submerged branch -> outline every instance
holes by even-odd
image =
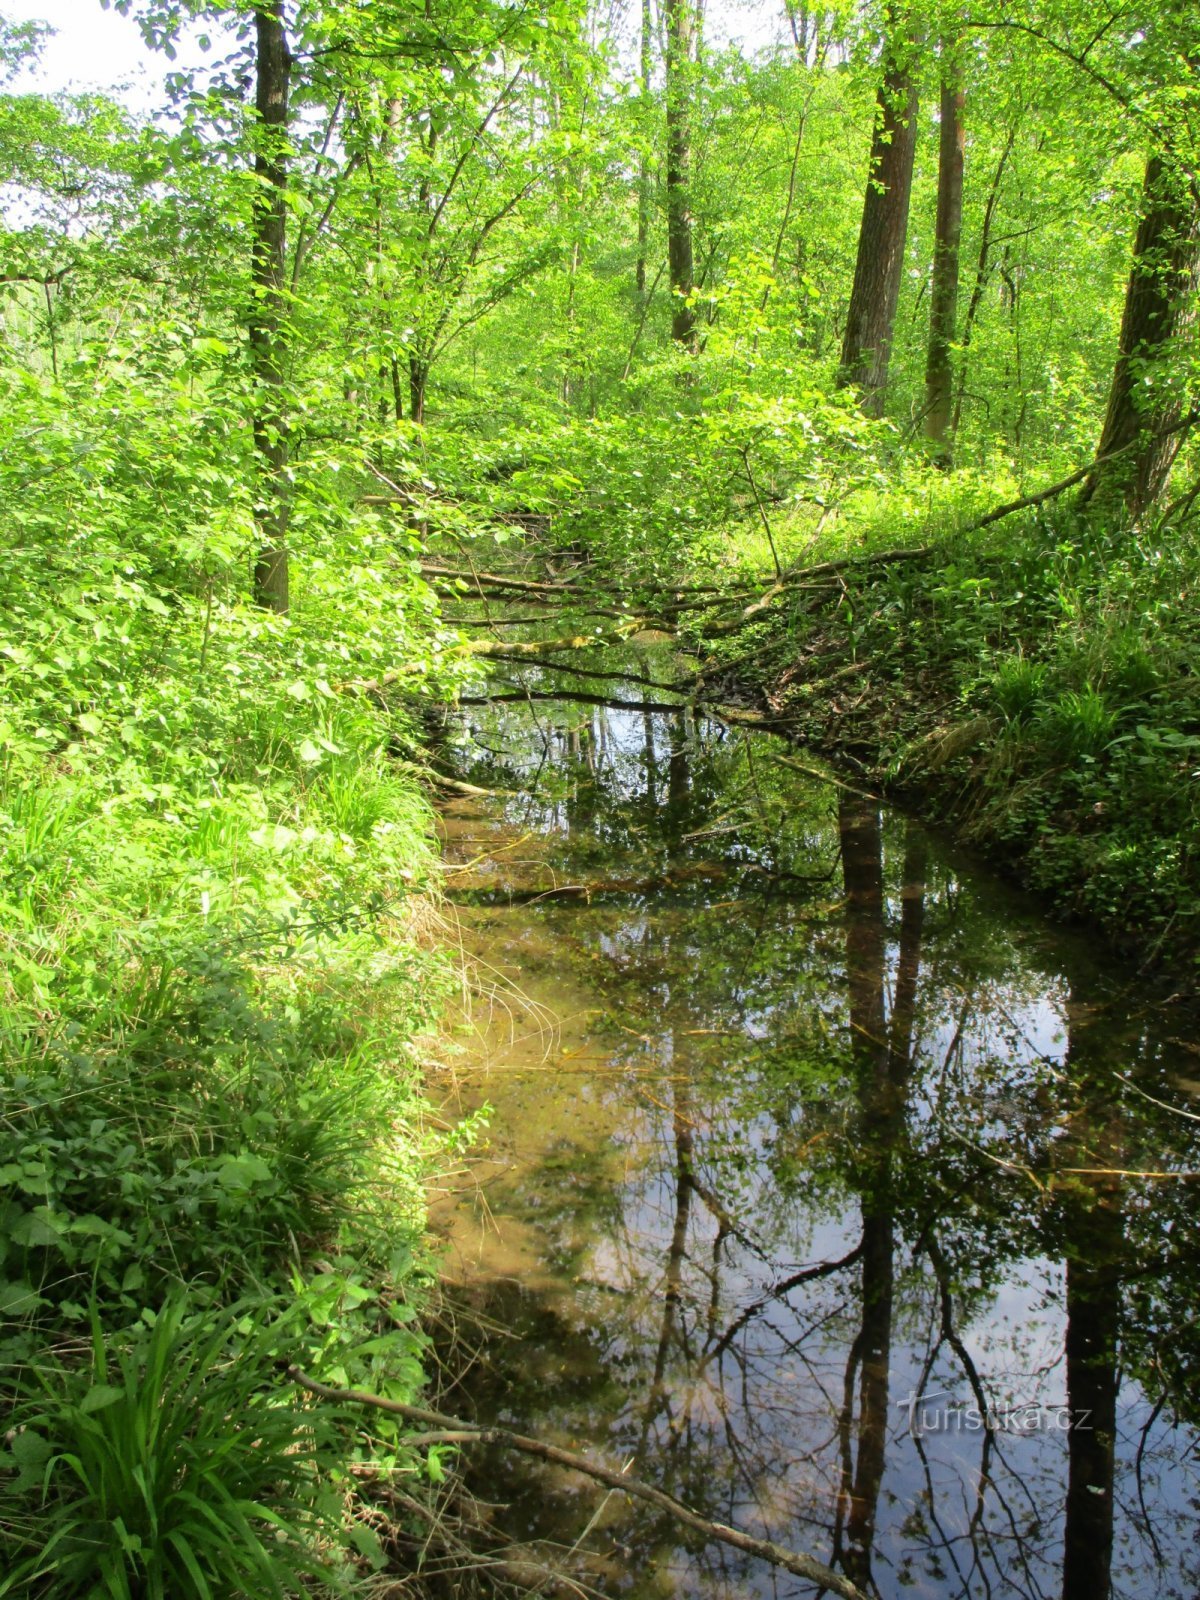
[[[505,691],[480,695],[465,695],[458,698],[458,705],[471,707],[503,703],[523,703],[529,701],[563,701],[620,710],[677,715],[688,709],[685,702],[675,703],[628,699],[580,690],[557,689],[545,690],[530,689]]]
[[[721,1542],[818,1585],[847,1600],[867,1600],[860,1589],[814,1557],[702,1517],[669,1494],[624,1473],[593,1462],[579,1454],[499,1427],[482,1425],[366,1392],[332,1387],[307,1376],[296,1364],[287,1366],[287,1374],[296,1384],[316,1395],[335,1402],[362,1405],[390,1413],[440,1434],[451,1433],[457,1442],[481,1442],[517,1451],[585,1475],[633,1498],[641,1499],[712,1541]]]

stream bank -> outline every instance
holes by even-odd
[[[1161,974],[1191,998],[1200,951],[1200,709],[1194,618],[1188,604],[1192,539],[1181,531],[1173,543],[1135,542],[1075,527],[1065,516],[1056,527],[1035,519],[999,547],[961,539],[937,543],[916,560],[846,560],[835,586],[784,592],[752,628],[716,645],[705,669],[710,690],[748,696],[788,737],[828,758],[856,782],[943,823],[1014,882],[1039,894],[1053,914],[1080,927],[1146,975]]]
[[[455,1340],[444,1351],[447,1408],[593,1453],[675,1494],[705,1515],[813,1552],[862,1587],[888,1595],[1187,1595],[1196,1588],[1192,1512],[1198,1357],[1193,1325],[1196,1140],[1194,1049],[1078,936],[1048,927],[1035,908],[914,821],[797,772],[780,742],[677,711],[643,712],[545,700],[472,709],[459,730],[460,771],[508,798],[458,801],[444,815],[451,888],[485,993],[466,1027],[453,1115],[491,1106],[491,1143],[434,1212],[445,1241]],[[551,1555],[602,1594],[707,1597],[815,1592],[749,1559],[699,1542],[650,1509],[632,1509],[567,1475],[492,1451],[469,1459],[469,1482],[519,1549]]]

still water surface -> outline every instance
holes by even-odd
[[[596,1455],[670,1491],[705,1516],[813,1553],[869,1592],[889,1597],[1193,1597],[1200,1591],[1198,1213],[1200,1158],[1200,1055],[1178,1007],[1148,999],[1134,973],[1104,967],[1083,936],[1050,929],[1029,905],[911,820],[797,770],[782,743],[689,717],[553,703],[481,711],[459,733],[464,775],[513,797],[452,805],[444,818],[452,886],[483,991],[465,1031],[457,1108],[491,1105],[491,1131],[439,1214],[453,1294],[483,1328],[446,1403]],[[586,1583],[601,1594],[708,1599],[815,1594],[802,1580],[696,1538],[664,1517],[560,1471],[498,1454],[477,1465],[475,1482],[512,1538],[580,1547]]]

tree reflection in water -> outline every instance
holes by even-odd
[[[461,1296],[516,1336],[491,1340],[487,1371],[472,1370],[455,1402],[606,1453],[715,1517],[814,1551],[871,1593],[941,1596],[1192,1596],[1200,1582],[1194,1513],[1194,1185],[1158,1175],[1200,1168],[1196,1125],[1143,1097],[1181,1106],[1179,1049],[1074,939],[1046,932],[1020,901],[869,800],[796,779],[765,739],[732,738],[701,722],[599,711],[584,724],[542,719],[564,785],[510,806],[494,837],[541,835],[534,872],[661,881],[661,891],[464,913],[475,944],[516,964],[533,997],[570,1015],[561,1046],[590,1065],[561,1075],[495,1032],[487,1091],[504,1160],[490,1175],[486,1201],[500,1233],[480,1236]],[[588,1537],[592,1579],[604,1592],[709,1596],[804,1594],[804,1585],[721,1549],[703,1549],[652,1513],[611,1503]],[[488,1498],[507,1500],[513,1535],[573,1543],[597,1504],[575,1481],[493,1457],[480,1470]],[[533,728],[508,711],[491,726],[475,779],[516,789],[542,757]],[[495,1268],[497,1240],[520,1238],[527,1266]],[[1067,1406],[1088,1425],[1066,1430]]]

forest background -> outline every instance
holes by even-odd
[[[688,1],[251,5],[132,0],[121,7],[168,72],[158,101],[36,89],[41,29],[12,21],[0,33],[1,504],[0,880],[4,1374],[20,1423],[5,1444],[4,1593],[172,1593],[343,1582],[382,1555],[369,1522],[347,1513],[354,1456],[337,1410],[279,1405],[270,1377],[283,1351],[326,1379],[408,1397],[421,1385],[421,1174],[445,1139],[422,1108],[420,1070],[450,970],[437,942],[428,716],[479,670],[434,564],[584,563],[614,630],[667,614],[715,675],[872,780],[914,794],[1148,964],[1193,970],[1200,913],[1195,847],[1200,746],[1194,610],[1200,482],[1195,443],[1200,18],[1192,5],[1065,0],[745,8],[745,43],[730,46]],[[373,1459],[412,1460],[398,1429],[372,1440]],[[682,604],[683,585],[716,585],[713,610]]]

